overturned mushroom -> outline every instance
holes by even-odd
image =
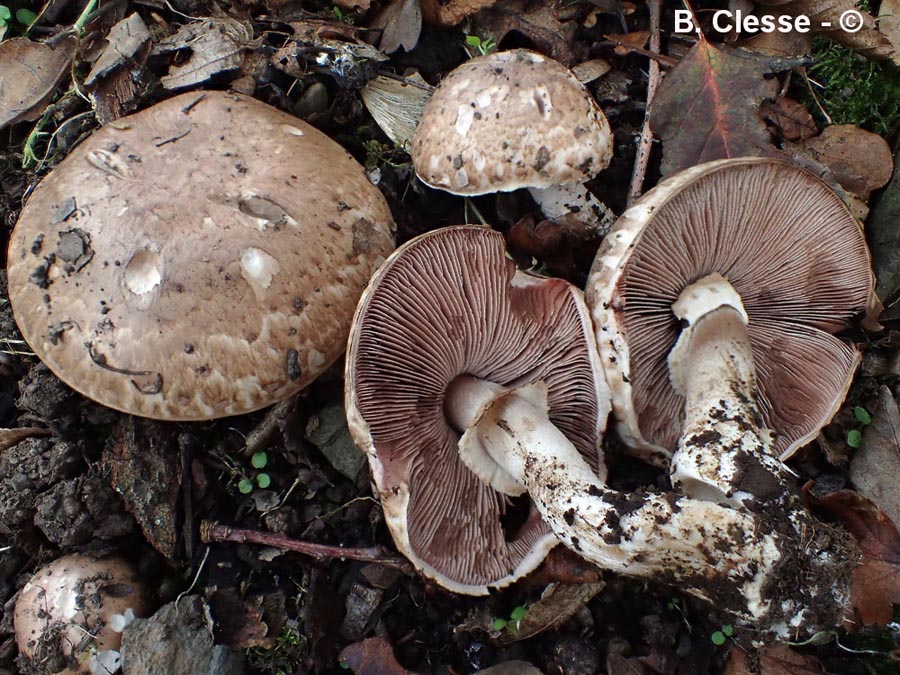
[[[594,224],[610,220],[610,211],[582,184],[607,167],[612,156],[612,134],[605,116],[577,76],[557,62],[529,50],[519,49],[476,57],[456,68],[440,82],[426,105],[412,142],[412,159],[418,177],[427,184],[454,194],[470,196],[528,188],[547,218],[554,219],[570,214],[583,221]]]
[[[66,675],[77,673],[107,674],[118,671],[120,666],[119,649],[124,628],[135,618],[143,615],[147,608],[146,588],[131,565],[119,558],[98,558],[86,555],[72,554],[60,558],[37,571],[22,589],[15,604],[14,621],[16,640],[20,652],[31,666],[45,672]]]
[[[457,456],[458,437],[444,411],[456,406],[455,392],[464,391],[465,376],[476,376],[501,385],[517,386],[538,381],[546,383],[550,419],[566,432],[585,459],[602,472],[599,442],[610,407],[591,334],[590,321],[579,291],[566,282],[519,273],[505,257],[502,235],[483,228],[458,226],[429,233],[405,245],[374,276],[359,305],[348,347],[346,386],[348,418],[356,443],[367,452],[388,524],[398,548],[426,575],[453,591],[476,594],[507,585],[536,567],[556,541],[531,504],[516,510],[507,498],[477,478],[490,479],[500,492],[522,494],[517,484],[505,482],[495,463],[473,445],[466,466]]]
[[[310,382],[341,355],[356,302],[370,274],[393,248],[391,216],[385,201],[349,154],[319,131],[292,116],[245,97],[213,91],[180,95],[101,129],[75,149],[32,193],[12,234],[8,252],[10,301],[23,335],[39,357],[68,385],[104,405],[137,415],[170,420],[206,419],[248,412],[286,398]]]
[[[685,400],[697,412],[688,376],[697,375],[701,358],[688,347],[700,321],[720,328],[706,327],[704,345],[718,329],[718,357],[710,352],[704,364],[719,360],[716,373],[702,375],[703,381],[723,388],[728,369],[746,382],[728,397],[733,402],[752,391],[762,419],[754,426],[773,430],[769,455],[786,458],[811,439],[831,418],[843,400],[860,357],[855,348],[832,336],[869,303],[873,277],[862,229],[839,198],[818,177],[784,162],[755,157],[707,163],[680,173],[661,183],[621,216],[598,252],[586,292],[622,438],[649,458],[664,464],[678,441],[685,433]],[[740,489],[742,471],[735,469],[730,479],[715,466],[700,467],[703,452],[683,451],[680,466],[694,465],[689,471],[709,484],[724,480],[722,493]],[[688,329],[678,338],[681,325]]]
[[[502,539],[502,527],[484,516],[487,504],[494,520],[506,498],[489,491],[488,484],[508,496],[527,492],[541,516],[563,543],[603,568],[672,583],[757,627],[784,635],[791,630],[838,623],[846,600],[851,556],[844,558],[846,538],[825,525],[813,527],[803,511],[771,516],[673,494],[619,493],[606,487],[601,459],[595,471],[585,460],[584,442],[594,448],[602,432],[608,392],[596,375],[596,352],[584,323],[580,296],[566,282],[522,276],[504,256],[501,235],[482,228],[450,228],[427,234],[405,245],[377,272],[358,309],[347,355],[347,409],[354,438],[367,452],[389,525],[398,547],[426,573],[453,590],[482,592],[528,556],[490,547]],[[552,328],[569,336],[548,350],[542,339]],[[568,320],[547,305],[551,297],[564,298]],[[560,373],[565,372],[564,398],[558,395]],[[577,408],[592,400],[588,416]],[[541,531],[529,515],[529,527]],[[524,355],[525,367],[514,363]]]

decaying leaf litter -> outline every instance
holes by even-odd
[[[393,0],[386,2],[327,2],[51,4],[31,7],[37,19],[12,11],[0,49],[0,110],[3,114],[0,208],[10,229],[35,183],[92,131],[180,92],[229,89],[279,107],[313,124],[352,153],[385,195],[398,227],[398,243],[438,227],[483,219],[503,233],[518,265],[583,283],[603,233],[571,218],[547,221],[524,192],[462,198],[426,188],[413,175],[406,145],[430,91],[452,68],[483,51],[530,47],[574,69],[606,114],[615,137],[613,162],[588,188],[616,213],[657,180],[703,161],[748,155],[784,158],[821,176],[866,223],[882,303],[881,326],[853,327],[846,337],[867,349],[847,402],[829,426],[791,463],[820,517],[838,519],[859,538],[868,559],[854,580],[853,612],[845,626],[801,646],[748,647],[752,637],[675,589],[600,574],[560,549],[525,581],[483,600],[449,594],[408,573],[408,561],[396,554],[369,486],[368,472],[343,423],[341,366],[334,366],[298,396],[268,411],[202,424],[158,423],[120,415],[76,395],[35,361],[15,326],[7,303],[0,308],[3,432],[0,459],[0,671],[26,671],[11,634],[14,596],[38,567],[67,552],[124,553],[156,589],[159,620],[127,634],[122,654],[134,672],[201,672],[342,672],[340,663],[358,673],[593,672],[894,672],[897,631],[889,626],[900,583],[895,468],[900,454],[896,397],[900,394],[900,333],[896,180],[891,183],[891,137],[865,119],[841,118],[823,101],[854,96],[854,80],[840,80],[829,38],[841,43],[851,61],[898,91],[892,5],[882,1],[858,33],[718,35],[708,26],[713,2],[693,7],[703,34],[673,34],[674,3]],[[612,480],[620,490],[664,483],[665,477],[623,454],[613,433],[604,442]],[[822,23],[852,5],[811,1],[756,6],[757,13],[805,14]],[[194,644],[193,662],[174,644]],[[164,634],[174,635],[168,653],[157,644]],[[310,551],[311,558],[284,551],[292,547]],[[202,626],[208,610],[213,640]]]

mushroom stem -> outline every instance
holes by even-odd
[[[597,229],[601,235],[605,235],[609,230],[616,217],[614,213],[591,192],[583,183],[564,184],[543,188],[529,187],[529,192],[547,219],[554,220],[570,216],[582,223]]]
[[[685,422],[683,432],[671,462],[671,479],[674,487],[689,497],[758,510],[780,503],[784,509],[793,507],[789,471],[775,454],[772,435],[764,426],[757,406],[755,368],[747,326],[747,317],[738,294],[723,276],[712,274],[686,287],[673,306],[673,311],[685,326],[669,357],[670,378],[676,391],[685,397]]]
[[[452,399],[461,405],[450,404],[447,414],[453,425],[464,432],[459,445],[464,456],[475,446],[501,468],[505,479],[525,487],[546,523],[565,545],[601,568],[672,583],[741,620],[784,636],[791,627],[834,621],[846,598],[847,564],[828,550],[831,538],[801,542],[799,533],[807,523],[782,524],[782,531],[776,531],[769,521],[750,512],[682,496],[645,493],[623,493],[609,489],[592,471],[571,442],[549,421],[545,385],[539,382],[512,389],[466,376],[451,382]],[[823,618],[813,600],[819,592],[830,599]],[[784,583],[800,571],[806,583]]]

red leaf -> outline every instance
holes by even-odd
[[[402,667],[396,660],[390,643],[384,637],[374,637],[350,645],[343,649],[340,655],[341,661],[349,667],[357,675],[418,675]]]
[[[900,604],[900,533],[892,521],[872,502],[857,492],[841,489],[815,501],[833,513],[856,538],[864,557],[863,563],[854,571],[851,582],[851,600],[857,621],[864,625],[885,624],[891,621],[893,613],[893,604]]]
[[[669,73],[662,82],[651,106],[651,126],[662,139],[663,149],[662,173],[670,174],[705,161],[743,156],[777,156],[781,154],[773,146],[759,111],[763,99],[775,96],[776,81],[764,79],[769,68],[755,58],[714,46],[703,37]]]

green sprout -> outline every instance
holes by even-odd
[[[870,424],[872,420],[871,416],[867,410],[860,406],[854,406],[854,416],[860,428],[852,430],[847,433],[846,441],[848,446],[855,449],[860,447],[862,443],[862,428]]]
[[[465,40],[466,45],[475,49],[481,55],[487,55],[497,50],[497,43],[492,38],[488,37],[483,39],[475,35],[466,35]]]
[[[519,628],[522,621],[525,617],[527,613],[527,607],[524,605],[518,605],[512,611],[508,619],[498,617],[493,620],[491,624],[492,631],[501,631],[508,628],[514,633],[518,633]]]
[[[728,638],[732,637],[734,633],[734,629],[732,625],[725,624],[721,626],[720,630],[715,631],[711,634],[710,638],[713,644],[717,646],[721,646],[725,644]]]

